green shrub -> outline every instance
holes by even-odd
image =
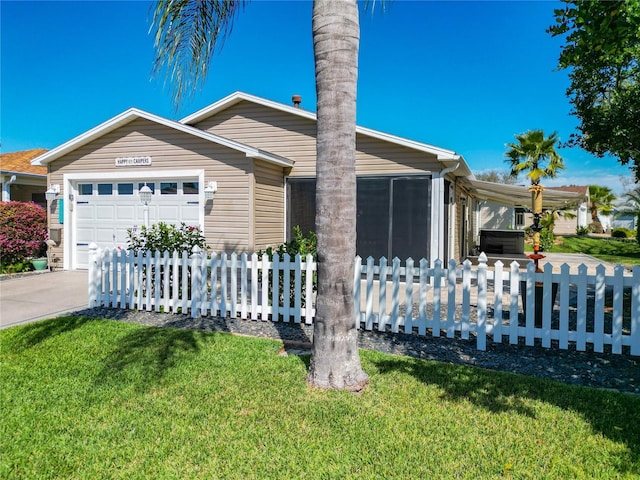
[[[47,248],[46,244],[47,234],[47,215],[46,210],[37,204],[14,201],[0,203],[0,264],[4,269],[11,265],[23,264],[30,257],[39,257],[46,256]]]
[[[616,238],[632,238],[635,233],[633,230],[621,227],[618,227],[611,230],[611,237]]]
[[[590,227],[582,226],[581,228],[579,225],[576,229],[576,234],[579,236],[585,236],[592,232],[591,231],[589,228]]]
[[[186,250],[190,254],[193,247],[197,246],[203,250],[207,250],[206,240],[199,227],[189,226],[183,222],[179,227],[161,222],[147,227],[143,226],[138,230],[128,229],[128,249],[135,253],[149,251],[153,252],[158,251],[162,252],[167,251],[171,253],[175,251],[181,252]]]
[[[550,251],[554,244],[555,238],[555,234],[551,230],[544,228],[540,233],[540,247],[541,251]]]
[[[552,230],[550,230],[547,228],[543,228],[540,232],[540,251],[549,251],[553,247],[555,239],[555,235]],[[525,228],[525,235],[533,241],[534,231],[530,226]]]
[[[128,229],[128,249],[135,254],[149,252],[154,255],[157,250],[162,253],[166,251],[172,254],[176,250],[180,256],[184,250],[191,254],[193,247],[197,246],[202,249],[205,255],[207,250],[206,240],[199,227],[189,226],[183,222],[180,226],[160,222],[149,227],[142,226],[139,230]],[[149,274],[152,285],[150,295],[154,294],[156,275],[159,275],[159,281],[163,284],[166,273],[162,266],[152,266],[148,273],[146,267],[142,267],[143,282],[142,283],[143,295],[146,295],[146,279]],[[169,282],[173,285],[174,281],[181,278],[183,266],[176,271],[170,269]],[[188,268],[188,292],[191,288],[191,274]],[[179,295],[182,296],[182,285],[179,284]]]
[[[311,232],[306,236],[303,235],[299,226],[294,226],[294,237],[291,241],[281,244],[275,248],[269,247],[256,253],[261,257],[264,253],[268,256],[269,260],[273,260],[274,254],[278,254],[281,262],[285,254],[289,254],[292,260],[295,256],[299,254],[303,261],[309,253],[317,260],[317,241],[315,232]],[[291,271],[290,278],[290,304],[294,305],[295,291],[294,284],[295,274]],[[279,282],[280,302],[283,302],[284,298],[283,292],[284,286],[284,272],[280,272],[279,277]],[[301,304],[304,308],[306,304],[306,289],[303,288],[301,294]],[[317,292],[317,273],[313,272],[313,292]],[[301,285],[305,285],[306,281],[306,273],[302,271],[301,280]],[[273,287],[273,279],[271,275],[269,278],[269,292]]]

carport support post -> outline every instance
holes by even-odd
[[[532,229],[534,233],[533,236],[533,249],[536,255],[540,249],[540,232],[542,229],[539,222],[542,215],[542,191],[544,190],[542,186],[538,184],[533,184],[530,189],[532,193],[532,198],[533,224]]]

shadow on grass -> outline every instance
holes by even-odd
[[[575,387],[548,380],[507,373],[496,372],[473,367],[423,361],[405,357],[396,359],[372,360],[381,375],[397,372],[410,375],[427,385],[433,385],[441,389],[443,398],[450,401],[468,401],[479,407],[495,413],[510,411],[530,417],[532,421],[536,421],[536,413],[528,404],[528,400],[540,401],[570,411],[579,413],[591,426],[594,431],[615,442],[626,445],[628,450],[619,463],[619,469],[625,473],[640,474],[640,399],[632,396],[583,387]]]
[[[15,334],[12,344],[12,348],[17,352],[32,348],[51,338],[71,332],[82,327],[86,324],[95,320],[84,316],[68,316],[39,321],[22,326],[14,327]]]
[[[143,327],[132,331],[117,340],[116,344],[103,361],[104,366],[98,375],[96,381],[96,386],[107,386],[116,384],[133,386],[137,391],[143,391],[155,386],[165,377],[168,371],[176,366],[181,360],[199,354],[203,341],[212,341],[213,335],[198,331],[173,328]]]

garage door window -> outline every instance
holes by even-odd
[[[92,195],[93,191],[93,185],[91,184],[79,184],[78,187],[78,193],[79,195],[88,196]]]
[[[161,182],[161,186],[160,189],[161,195],[175,195],[178,193],[177,190],[177,182]]]
[[[106,184],[98,184],[98,195],[112,195],[113,193],[113,185],[110,183]]]
[[[186,195],[197,195],[199,192],[199,186],[198,182],[183,182],[183,194]]]
[[[119,183],[118,186],[118,195],[133,195],[133,183]]]
[[[149,182],[145,183],[138,183],[138,191],[145,185],[146,185],[151,189],[152,193],[155,193],[155,183],[153,182]]]

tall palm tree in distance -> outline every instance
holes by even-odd
[[[532,228],[534,232],[534,252],[538,253],[540,249],[540,232],[542,228],[540,221],[542,214],[542,194],[543,188],[540,181],[544,178],[555,178],[558,171],[565,168],[563,160],[555,149],[558,139],[557,131],[546,137],[542,129],[529,131],[515,136],[516,142],[507,144],[508,149],[505,161],[511,165],[511,175],[517,178],[520,173],[524,173],[531,180],[532,204],[532,210],[534,218],[534,224]]]
[[[592,223],[594,230],[598,233],[603,233],[603,227],[599,218],[599,214],[606,216],[611,215],[614,206],[613,203],[616,199],[616,196],[609,187],[594,185],[589,185],[589,197],[590,211],[592,219]]]
[[[355,141],[356,98],[359,40],[359,20],[356,0],[314,0],[312,22],[317,100],[316,226],[318,262],[318,288],[311,363],[307,380],[311,386],[359,391],[367,385],[368,377],[361,366],[357,345],[353,292],[353,279],[356,239],[355,224],[356,212]],[[229,33],[234,19],[246,2],[230,0],[201,1],[197,0],[161,0],[156,4],[153,22],[156,52],[155,71],[165,70],[174,88],[174,101],[178,103],[204,80],[213,54]]]

